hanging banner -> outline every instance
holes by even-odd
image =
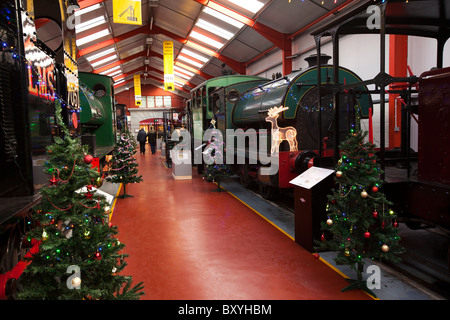
[[[134,82],[135,100],[135,105],[137,106],[141,106],[141,99],[142,101],[141,92],[141,88],[140,75],[134,75]]]
[[[141,0],[113,0],[113,19],[114,23],[118,23],[136,25],[142,25],[141,2]]]
[[[169,91],[173,91],[174,89],[174,83],[173,62],[173,42],[171,41],[163,41],[163,47],[164,69],[164,90]]]

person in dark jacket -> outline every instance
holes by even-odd
[[[145,153],[145,145],[147,138],[147,134],[143,128],[141,128],[141,129],[138,133],[136,140],[140,143],[140,153],[146,154]]]
[[[156,146],[156,139],[157,139],[156,135],[156,131],[153,130],[153,127],[148,133],[148,141],[150,145],[152,154],[156,153],[155,152]]]

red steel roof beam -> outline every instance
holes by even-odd
[[[84,9],[84,8],[100,3],[108,1],[106,0],[78,0],[78,4],[80,8],[80,9]]]

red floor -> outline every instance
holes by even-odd
[[[146,294],[141,299],[164,300],[208,300],[309,299],[371,299],[368,295],[358,290],[343,292],[339,291],[348,284],[344,278],[321,261],[313,258],[311,254],[239,201],[226,192],[212,192],[216,185],[205,181],[195,174],[192,180],[173,180],[171,169],[165,168],[159,151],[154,155],[147,151],[145,155],[137,154],[140,172],[145,180],[141,183],[127,185],[127,191],[133,198],[117,199],[113,214],[112,222],[119,227],[119,238],[126,246],[124,250],[129,255],[124,273],[133,276],[134,282],[143,281]]]

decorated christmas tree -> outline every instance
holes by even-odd
[[[124,260],[126,256],[122,253],[124,246],[117,238],[118,228],[107,221],[110,209],[106,200],[92,185],[99,175],[97,171],[91,168],[92,157],[87,154],[88,146],[82,146],[78,138],[72,138],[62,121],[59,101],[56,105],[57,122],[62,132],[61,137],[55,137],[55,143],[47,148],[48,159],[45,170],[49,177],[49,185],[41,190],[42,200],[35,208],[34,218],[37,225],[27,236],[28,240],[39,242],[39,250],[29,258],[29,264],[22,275],[21,280],[22,288],[17,296],[21,299],[75,300],[80,299],[138,299],[142,293],[142,282],[131,288],[133,278],[120,274],[126,265]]]
[[[347,139],[340,144],[340,159],[336,167],[336,187],[328,197],[326,222],[322,222],[322,241],[317,241],[317,249],[336,251],[337,255],[335,260],[338,265],[350,265],[356,272],[356,280],[349,280],[350,286],[344,289],[360,288],[373,294],[362,279],[362,274],[364,269],[365,259],[376,259],[396,262],[400,260],[399,255],[403,250],[399,243],[397,215],[390,207],[391,203],[381,191],[382,187],[381,170],[377,162],[374,146],[371,142],[363,142],[367,132],[361,132],[358,118]]]
[[[215,182],[218,184],[218,188],[214,190],[220,192],[221,190],[220,182],[232,175],[232,171],[229,165],[225,163],[225,151],[225,145],[222,138],[222,134],[215,128],[215,122],[216,121],[212,120],[210,130],[211,139],[209,140],[204,152],[206,165],[202,176],[206,181],[211,182]]]
[[[126,185],[130,183],[140,183],[142,180],[142,175],[138,175],[138,165],[137,160],[135,157],[137,144],[134,138],[128,130],[125,130],[120,133],[118,141],[112,155],[110,170],[110,175],[105,179],[108,181],[114,183],[123,183],[123,189],[124,187],[123,195],[118,196],[122,198],[133,196],[126,194]]]

